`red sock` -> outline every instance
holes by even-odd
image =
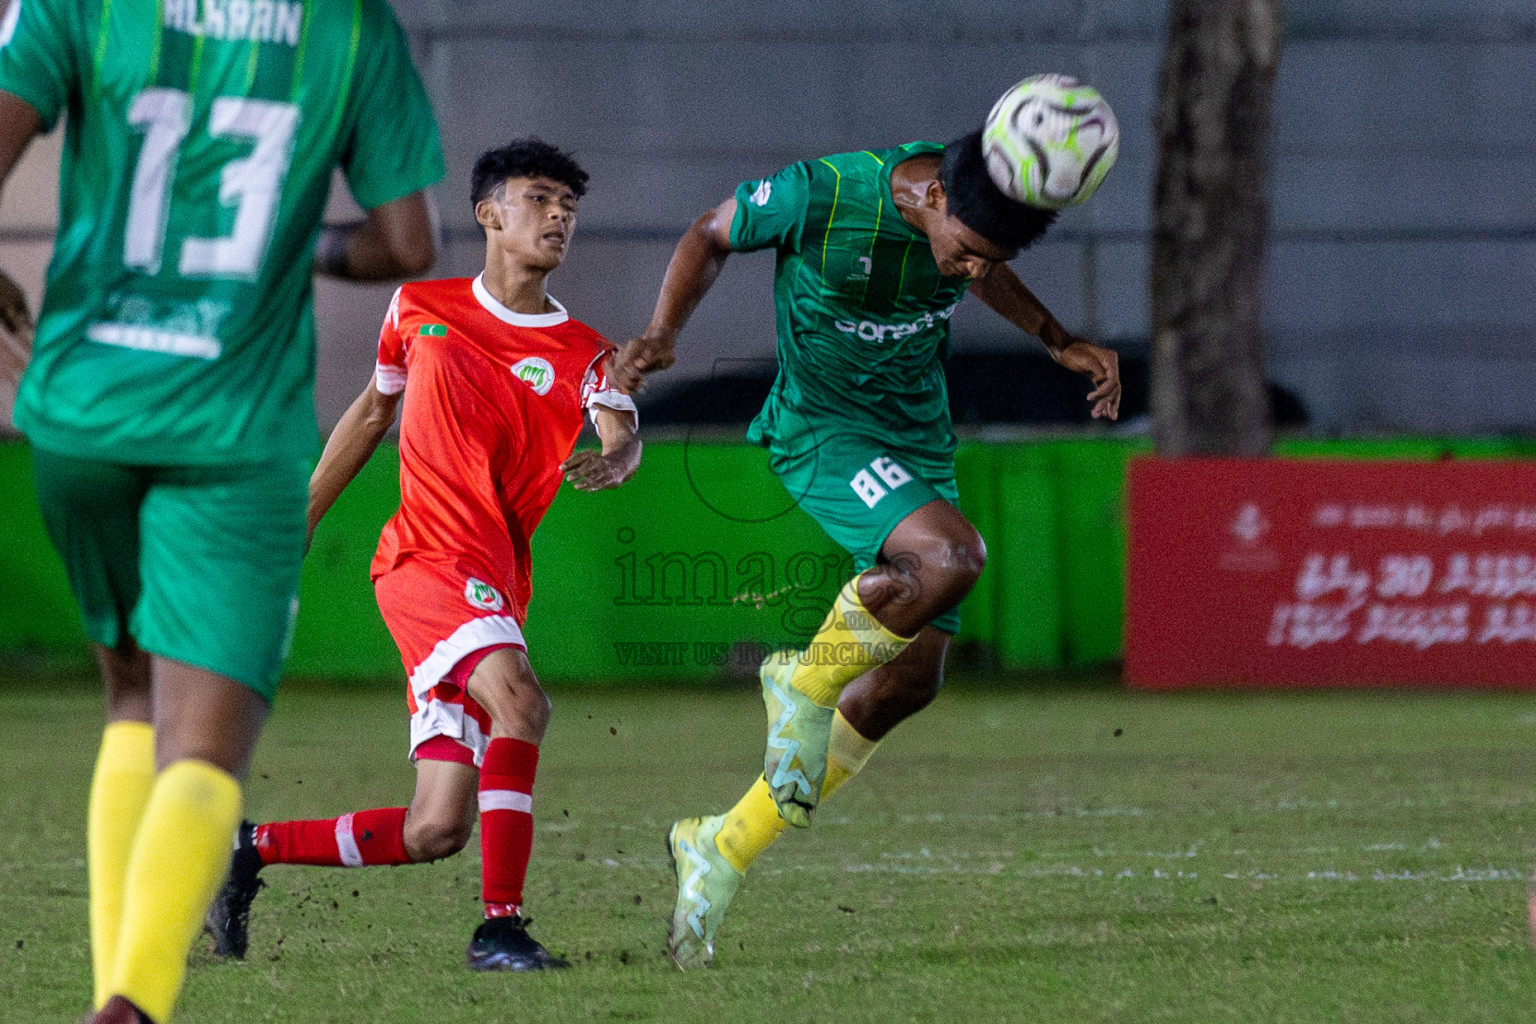
[[[403,830],[407,808],[400,807],[360,811],[325,820],[279,822],[256,826],[255,846],[264,864],[280,863],[354,867],[411,863],[404,844]]]
[[[533,835],[532,792],[539,752],[536,745],[508,737],[491,738],[482,764],[479,791],[483,894],[487,917],[509,916],[520,912]]]

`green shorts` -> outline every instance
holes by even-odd
[[[302,460],[228,466],[132,466],[76,458],[33,448],[34,472],[40,507],[49,537],[61,556],[88,635],[96,643],[119,649],[129,636],[146,652],[226,675],[271,700],[291,637],[305,537],[308,464]]]
[[[856,572],[875,566],[888,535],[908,514],[935,500],[944,500],[958,507],[958,494],[952,457],[916,458],[896,450],[874,438],[850,432],[828,437],[805,453],[792,455],[772,450],[769,464],[798,504],[841,546],[853,556]],[[931,625],[953,635],[959,631],[961,618],[957,607],[936,618]]]

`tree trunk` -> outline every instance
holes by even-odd
[[[1283,0],[1170,0],[1169,33],[1157,115],[1159,150],[1155,198],[1151,280],[1153,331],[1150,399],[1157,450],[1163,455],[1265,455],[1272,439],[1272,417],[1262,358],[1262,292],[1268,224],[1267,178],[1273,82],[1282,44]]]

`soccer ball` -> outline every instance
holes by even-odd
[[[990,177],[1004,194],[1017,201],[1052,210],[1084,202],[1099,187],[1113,165],[1118,151],[1118,125],[1110,106],[1095,89],[1062,74],[1044,74],[1026,78],[1013,86],[996,102],[986,120],[980,143]]]

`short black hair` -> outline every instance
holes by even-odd
[[[981,148],[981,133],[979,129],[944,146],[940,170],[940,180],[947,198],[947,213],[956,217],[969,228],[1001,249],[1022,250],[1037,240],[1056,219],[1058,212],[1009,199],[996,185],[988,172]]]
[[[473,206],[491,196],[508,178],[529,177],[546,177],[569,187],[578,198],[585,194],[589,176],[570,154],[533,136],[513,140],[504,146],[482,153],[476,161],[472,173],[471,201]]]

